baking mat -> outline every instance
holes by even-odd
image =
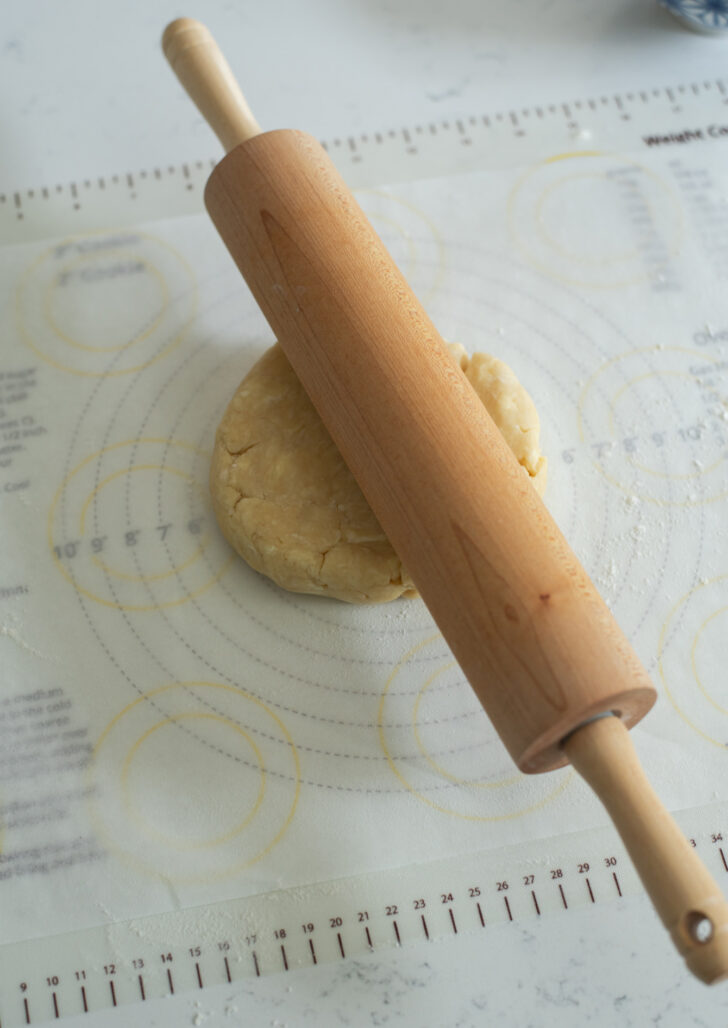
[[[205,485],[214,428],[236,384],[273,339],[205,217],[192,216],[8,247],[0,251],[0,290],[7,315],[0,378],[0,486],[3,498],[0,644],[5,672],[0,706],[1,942],[10,943],[387,869],[450,859],[603,826],[607,819],[570,770],[527,779],[516,772],[420,602],[361,608],[283,593],[235,559],[215,528]],[[531,165],[361,191],[359,199],[445,337],[507,360],[538,402],[549,469],[548,504],[656,680],[661,701],[634,738],[658,789],[671,809],[710,808],[711,835],[719,835],[727,797],[728,698],[720,658],[728,601],[725,506],[728,489],[728,301],[728,184],[721,141],[675,152],[562,152]]]

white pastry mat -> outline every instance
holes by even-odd
[[[0,650],[4,672],[0,704],[0,942],[9,942],[340,877],[498,848],[606,824],[602,810],[570,770],[527,779],[517,774],[420,601],[365,608],[283,593],[235,558],[216,530],[205,485],[214,429],[234,387],[273,338],[206,217],[191,216],[73,238],[4,247],[0,252],[0,292],[6,312],[0,367]],[[661,699],[634,739],[665,803],[673,809],[701,808],[727,801],[728,689],[723,668],[728,605],[727,499],[728,495],[728,179],[723,142],[673,152],[560,154],[527,168],[472,173],[359,193],[361,202],[444,336],[508,361],[536,400],[550,469],[546,500],[654,677]]]

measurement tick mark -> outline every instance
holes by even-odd
[[[538,902],[535,893],[532,889],[531,893],[535,908],[538,916],[541,914]]]
[[[171,969],[167,968],[167,976],[170,989],[170,994],[174,994],[174,986],[171,973]]]
[[[614,882],[618,892],[619,896],[622,897],[622,893],[620,885],[617,876],[616,872],[613,872],[612,875]]]
[[[370,933],[368,926],[367,928],[366,926],[365,931],[367,941],[369,948],[373,950],[373,944]]]
[[[203,989],[203,984],[200,970],[199,963],[195,963],[196,972],[199,988]]]
[[[341,935],[340,933],[337,933],[337,936],[340,953],[342,958],[345,958],[345,952]]]
[[[722,848],[719,848],[719,850],[724,868],[728,873],[728,862],[727,862],[725,854]]]
[[[592,903],[596,902],[595,901],[594,895],[588,878],[585,879],[590,898]]]
[[[117,1003],[114,982],[110,981],[109,983],[113,1006],[116,1007]]]
[[[457,934],[458,931],[453,912],[452,908],[449,908],[449,915],[452,927],[454,934]]]
[[[426,920],[424,915],[421,915],[421,920],[425,936],[429,940],[430,937]]]
[[[27,998],[24,998],[24,1008],[25,1014],[26,1024],[30,1025],[31,1021],[28,1002]]]
[[[398,927],[396,920],[392,922],[397,944],[401,946],[401,940]]]
[[[476,904],[480,922],[482,927],[485,927],[485,922],[482,910],[480,905],[479,902]]]
[[[85,987],[81,985],[81,992],[83,1007],[84,1012],[88,1012],[87,998],[86,996]]]
[[[228,983],[231,983],[231,976],[229,964],[227,957],[224,957],[224,962],[226,973]]]
[[[253,958],[256,976],[260,976],[260,971],[257,956],[254,950],[252,954]]]
[[[560,883],[558,887],[560,893],[564,908],[568,910],[568,904],[564,892],[563,888]]]
[[[317,959],[314,947],[313,940],[309,938],[309,946],[311,954],[313,964],[316,965],[317,963]]]
[[[53,992],[52,995],[55,1018],[58,1019],[60,1015],[58,1005],[57,996],[55,992]]]
[[[146,999],[144,984],[142,975],[140,974],[138,977],[138,982],[142,1001],[145,1001]]]
[[[286,952],[283,943],[280,947],[283,963],[284,968],[287,972],[289,970]]]
[[[508,898],[504,896],[504,901],[505,905],[508,915],[510,921],[513,921],[513,918],[508,900]]]

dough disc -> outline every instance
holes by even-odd
[[[252,567],[289,591],[327,596],[354,603],[377,603],[417,594],[413,584],[278,344],[265,353],[238,387],[216,433],[210,480],[213,505],[220,528],[231,545]],[[505,363],[482,353],[469,358],[462,345],[450,344],[451,351],[539,493],[545,489],[546,461],[539,451],[539,422],[534,403]]]

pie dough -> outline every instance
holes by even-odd
[[[418,594],[278,343],[263,355],[239,386],[222,419],[216,435],[210,479],[213,506],[220,528],[231,545],[252,567],[289,591],[334,597],[352,603],[377,603]],[[539,493],[544,493],[547,464],[539,449],[539,419],[533,402],[508,366],[487,354],[468,355],[458,343],[449,348]]]

